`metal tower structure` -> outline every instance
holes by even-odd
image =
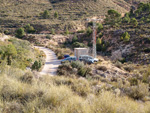
[[[96,22],[98,21],[102,21],[104,19],[98,19],[94,18],[90,20],[93,22],[93,41],[92,39],[93,43],[92,54],[95,59],[97,56],[97,52],[96,41],[96,37],[97,31],[96,30],[97,26],[96,28]]]
[[[92,53],[94,58],[98,57],[97,56],[96,41],[96,20],[93,20],[93,41],[92,39],[93,43],[93,52]]]

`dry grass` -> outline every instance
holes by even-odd
[[[19,78],[23,76],[25,76],[24,75],[21,70],[16,70],[21,74],[15,75],[14,74],[16,73],[12,73],[12,77],[10,74],[9,76],[4,73],[0,75],[0,111],[4,110],[3,111],[3,113],[12,113],[10,112],[19,113],[43,113],[47,112],[56,113],[146,113],[150,112],[150,104],[149,102],[145,103],[136,101],[128,98],[129,97],[123,96],[123,97],[115,95],[114,92],[101,90],[101,92],[95,94],[92,90],[92,87],[97,84],[96,81],[88,81],[84,79],[81,79],[61,77],[57,76],[58,77],[44,76],[39,79],[33,79],[31,84],[27,82],[21,82],[23,81]],[[82,95],[83,91],[87,95]]]

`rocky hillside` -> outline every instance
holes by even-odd
[[[108,10],[110,9],[114,9],[120,12],[121,13],[127,12],[130,8],[130,4],[129,3],[124,1],[125,0],[71,0],[73,1],[67,0],[31,0],[1,0],[0,15],[0,21],[1,31],[8,30],[10,31],[8,32],[12,32],[17,28],[22,26],[22,25],[30,23],[31,24],[35,27],[37,31],[42,31],[43,29],[48,30],[53,27],[54,28],[58,28],[62,30],[64,30],[66,25],[76,26],[75,25],[77,24],[73,22],[78,22],[78,20],[87,18],[88,17],[96,15],[96,16],[100,16],[105,15]],[[48,16],[47,18],[43,18],[43,14],[46,9],[48,12]],[[58,12],[58,17],[54,17],[54,12]]]

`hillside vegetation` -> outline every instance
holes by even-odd
[[[28,68],[32,68],[33,63],[36,61],[40,62],[42,67],[42,65],[44,61],[44,57],[43,53],[38,50],[32,48],[32,45],[27,41],[20,40],[15,38],[9,38],[11,39],[7,39],[9,40],[4,42],[2,41],[0,41],[0,65],[2,65],[0,66],[7,65],[14,68],[18,68],[24,70],[28,67]]]
[[[96,15],[99,16],[104,16],[107,12],[110,9],[114,9],[120,12],[121,13],[123,13],[130,9],[130,5],[126,2],[122,0],[75,0],[69,1],[71,0],[55,0],[31,0],[1,0],[0,15],[0,25],[2,29],[1,28],[2,31],[9,30],[9,32],[14,32],[16,28],[20,27],[29,23],[33,25],[36,29],[38,31],[42,31],[43,29],[48,30],[50,30],[50,28],[56,28],[60,30],[64,30],[67,24],[68,27],[68,21],[71,25],[72,21],[75,21]],[[48,18],[43,18],[42,14],[43,16],[44,11],[48,11]],[[57,19],[54,15],[56,11],[58,14]]]
[[[37,80],[31,72],[23,71],[5,66],[5,68],[0,67],[1,70],[0,75],[0,79],[1,83],[0,88],[0,111],[4,113],[12,113],[10,112],[19,113],[44,113],[48,112],[55,113],[74,113],[72,112],[79,113],[134,113],[149,113],[150,111],[150,103],[148,102],[145,103],[141,102],[135,101],[125,96],[121,97],[117,95],[120,93],[114,93],[110,90],[104,85],[102,87],[102,83],[98,80],[90,81],[84,80],[86,79],[81,79],[61,77],[56,77],[44,76]]]

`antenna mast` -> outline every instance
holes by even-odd
[[[96,43],[96,20],[93,20],[93,57],[96,58],[97,56]]]

